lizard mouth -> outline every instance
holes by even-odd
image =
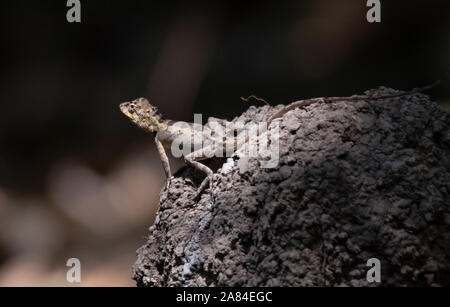
[[[137,125],[140,126],[141,126],[140,119],[138,115],[133,111],[135,111],[134,109],[130,109],[130,102],[124,102],[120,104],[119,107],[122,113],[133,122]]]
[[[126,110],[129,103],[127,102],[122,102],[124,103],[120,103],[119,106],[120,110],[124,113]]]
[[[124,102],[119,105],[119,109],[120,109],[122,113],[128,117],[132,117],[132,115],[129,109],[129,102]]]

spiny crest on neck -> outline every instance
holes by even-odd
[[[151,132],[160,130],[163,126],[164,122],[161,115],[158,111],[156,107],[151,105],[147,99],[143,98],[139,98],[132,101],[124,102],[119,105],[121,112],[131,120],[135,124],[141,128],[147,130]]]

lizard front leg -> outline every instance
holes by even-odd
[[[166,189],[168,189],[172,178],[171,174],[169,161],[165,150],[162,144],[156,136],[154,140],[163,166],[166,176],[166,186],[165,184]]]

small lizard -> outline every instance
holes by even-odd
[[[191,144],[190,153],[182,156],[187,164],[204,173],[206,177],[202,182],[194,198],[198,197],[209,184],[213,171],[207,166],[199,162],[208,158],[202,154],[203,141],[213,138],[210,134],[205,133],[201,130],[195,129],[194,124],[163,119],[156,107],[151,105],[147,99],[143,98],[138,99],[120,104],[120,109],[132,122],[145,131],[154,135],[154,140],[161,159],[162,163],[167,179],[165,187],[168,188],[173,177],[172,177],[168,158],[165,149],[170,149],[173,141],[182,139]],[[411,91],[395,94],[377,96],[369,95],[357,95],[345,97],[323,97],[301,100],[290,103],[271,115],[267,121],[267,127],[269,127],[272,121],[281,117],[289,111],[293,109],[310,105],[314,103],[325,102],[349,101],[372,100],[386,99],[412,95],[425,91],[434,87],[441,83],[441,79],[434,83],[421,88],[415,88]],[[245,144],[249,139],[248,134],[241,143],[236,137],[228,138],[224,138],[222,142],[224,148],[229,144],[233,145],[235,152],[238,148],[238,144]],[[193,150],[196,148],[202,148],[199,150]]]
[[[201,129],[195,129],[194,124],[185,122],[168,120],[163,119],[155,106],[151,105],[147,99],[143,98],[139,98],[132,101],[121,103],[119,107],[123,114],[127,116],[132,122],[145,131],[154,135],[154,139],[167,179],[166,184],[166,188],[168,188],[173,177],[171,173],[169,162],[165,149],[170,149],[174,140],[181,140],[181,143],[191,144],[189,154],[182,156],[187,164],[204,173],[206,177],[202,182],[194,198],[196,198],[208,185],[213,172],[209,167],[199,162],[209,158],[203,154],[203,146],[204,142],[210,140],[216,143],[220,141],[223,145],[222,151],[230,142],[235,149],[238,143],[236,138],[221,139],[215,138]]]

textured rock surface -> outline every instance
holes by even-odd
[[[214,198],[207,191],[197,204],[190,200],[194,191],[193,182],[197,183],[203,178],[190,168],[180,170],[170,189],[170,195],[162,191],[160,197],[160,207],[155,224],[151,226],[147,243],[138,250],[138,258],[133,268],[133,277],[140,286],[264,286],[373,285],[366,282],[367,260],[375,257],[381,261],[381,286],[401,285],[450,285],[450,130],[449,117],[441,107],[424,95],[416,95],[396,99],[325,104],[321,103],[288,112],[280,122],[280,163],[276,168],[268,169],[259,168],[258,159],[233,157],[214,177]],[[252,107],[235,121],[256,122],[265,120],[275,110],[266,106],[261,108]],[[393,89],[379,88],[377,95],[396,93]]]

